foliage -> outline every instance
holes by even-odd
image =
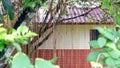
[[[20,68],[18,67],[23,68],[42,68],[40,67],[45,68],[58,68],[60,67],[52,64],[58,59],[56,58],[51,59],[53,60],[45,60],[41,58],[37,58],[35,61],[35,65],[33,65],[30,61],[29,57],[25,54],[22,51],[21,44],[27,45],[25,44],[29,43],[27,41],[28,39],[33,37],[36,36],[37,36],[37,34],[33,32],[30,31],[28,27],[24,26],[21,26],[16,29],[16,30],[13,28],[12,28],[8,30],[6,28],[2,27],[2,24],[0,24],[0,58],[5,57],[6,57],[6,61],[7,61],[10,67],[11,68]],[[31,12],[32,9],[33,13],[35,8],[40,6],[41,4],[42,6],[42,0],[32,0],[34,1],[28,0],[22,0],[23,7],[23,11],[26,13],[22,15],[26,15],[30,12]],[[12,20],[14,19],[14,7],[12,3],[12,0],[1,0],[2,2],[2,3],[4,10],[8,15],[11,21]],[[14,55],[16,56],[9,56],[7,52],[6,53],[7,49],[9,49],[10,46],[14,47],[17,51],[18,52]],[[16,24],[21,24],[24,20],[26,16],[24,16],[24,19],[21,15],[22,18],[18,18],[18,22],[19,22],[20,19],[20,23],[18,23]],[[2,13],[1,15],[0,13],[0,20],[4,20]],[[29,9],[30,7],[30,10]]]
[[[2,3],[4,8],[6,12],[9,16],[9,17],[12,21],[14,18],[14,10],[13,5],[11,1],[12,0],[2,0]],[[1,18],[0,18],[0,19],[3,19]],[[1,17],[3,16],[0,16]]]
[[[24,8],[31,7],[31,8],[35,8],[37,4],[42,5],[43,4],[41,0],[32,0],[34,1],[28,0],[22,0],[22,1]]]
[[[113,29],[108,29],[100,27],[98,27],[97,30],[98,30],[100,34],[98,40],[94,40],[90,41],[90,44],[92,48],[98,48],[97,52],[96,50],[92,52],[89,54],[87,60],[90,62],[94,62],[92,61],[97,62],[98,62],[102,64],[106,64],[108,67],[119,68],[120,63],[119,59],[120,61],[120,30],[117,31]]]
[[[96,29],[98,30],[100,34],[98,39],[96,40],[94,40],[90,41],[90,44],[91,46],[94,50],[88,55],[87,60],[90,62],[94,62],[99,63],[105,67],[112,68],[120,68],[120,30],[116,31],[115,29],[110,29],[99,27]],[[101,8],[105,10],[108,10],[109,15],[113,18],[115,26],[118,26],[116,27],[120,28],[120,16],[119,9],[120,11],[119,7],[120,3],[119,5],[120,2],[115,0],[97,0],[100,1],[102,3]]]
[[[107,10],[108,10],[108,11],[111,16],[112,17],[113,17],[115,25],[119,27],[120,27],[120,12],[119,14],[120,8],[119,10],[120,6],[119,8],[120,2],[119,0],[102,0],[102,4],[101,8]],[[97,0],[99,1],[101,0]]]
[[[11,27],[10,31],[6,31],[8,30],[6,29],[1,26],[0,29],[0,42],[1,46],[0,47],[0,51],[2,51],[6,45],[11,45],[15,47],[19,52],[21,52],[21,48],[19,43],[26,44],[27,44],[27,41],[26,40],[31,37],[38,35],[28,30],[28,27],[24,26],[20,26],[17,30],[15,30],[12,28]]]
[[[8,33],[7,29],[3,28],[1,24],[0,31],[0,51],[4,51],[2,50],[5,49],[5,46],[9,47],[10,45],[16,48],[17,52],[18,51],[16,55],[14,56],[12,57],[14,58],[10,58],[10,56],[9,56],[5,57],[10,60],[6,60],[9,62],[10,66],[10,68],[20,68],[18,67],[23,68],[34,68],[34,67],[30,61],[28,57],[28,56],[23,53],[22,52],[22,48],[21,50],[20,44],[27,44],[27,39],[31,37],[38,35],[34,33],[30,31],[29,31],[28,27],[24,26],[20,26],[17,30],[15,30],[11,28],[9,32]],[[52,68],[57,68],[60,66],[53,66],[55,65],[51,64],[55,62],[57,58],[55,58],[49,61],[45,60],[41,58],[37,58],[35,62],[35,68],[41,68],[39,67],[45,68],[49,68],[47,67]],[[4,55],[6,56],[6,54]]]
[[[35,62],[35,66],[32,65],[28,57],[28,56],[23,53],[20,52],[16,54],[13,58],[13,59],[12,63],[11,68],[42,68],[40,67],[45,68],[59,68],[59,66],[55,65],[54,65],[49,61],[45,60],[41,58],[36,58]],[[54,58],[53,57],[53,59],[54,59]],[[54,60],[54,62],[55,62],[55,61]]]

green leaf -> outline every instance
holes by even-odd
[[[95,40],[91,40],[93,41],[89,41],[91,42],[89,43],[92,48],[100,48],[100,46],[99,46],[97,41]]]
[[[13,58],[12,64],[11,68],[34,68],[32,64],[31,64],[29,59],[28,56],[23,53],[20,52],[16,54]]]
[[[104,9],[108,9],[109,5],[109,0],[103,0],[101,8]]]
[[[96,29],[98,30],[100,34],[101,34],[106,38],[112,41],[114,41],[114,35],[108,30],[101,27],[97,27]]]
[[[38,4],[42,6],[43,5],[42,0],[37,0]]]
[[[113,60],[111,57],[108,57],[105,61],[107,65],[112,66],[114,68],[115,64],[114,58]]]
[[[3,38],[11,43],[15,42],[14,41],[15,36],[14,36],[10,34],[7,35]]]
[[[37,34],[33,32],[29,31],[28,33],[23,36],[29,38],[30,37],[37,36]]]
[[[57,57],[54,58],[50,60],[51,63],[55,63],[57,61]]]
[[[90,61],[95,61],[96,62],[100,53],[96,51],[94,52],[89,53],[88,58],[87,56],[87,61],[92,62]]]
[[[105,52],[100,54],[105,57],[109,57],[110,56],[108,52]]]
[[[7,31],[5,28],[1,27],[0,28],[0,34],[4,34],[8,32]]]
[[[26,34],[29,30],[30,29],[26,26],[19,26],[17,30],[18,34],[22,34],[22,35]]]
[[[2,3],[4,8],[6,12],[9,16],[10,20],[13,20],[14,18],[14,8],[12,3],[11,0],[2,0]]]
[[[105,59],[101,59],[103,60],[100,60],[100,64],[103,64],[101,65],[105,64]]]
[[[120,65],[120,59],[119,58],[115,60],[116,65]],[[119,68],[119,67],[118,66],[118,68]]]
[[[103,37],[99,37],[97,41],[99,46],[100,48],[101,46],[101,48],[105,46],[107,40]]]
[[[0,52],[3,51],[4,47],[5,44],[2,42],[0,42]]]
[[[111,57],[116,59],[120,57],[120,51],[116,50],[112,50],[114,51],[110,52]]]
[[[113,50],[117,50],[116,49],[115,43],[111,42],[107,42],[106,46],[113,49]]]
[[[110,8],[110,14],[113,15],[114,15],[115,12],[114,11],[113,5],[111,3],[109,10]]]
[[[18,43],[14,43],[12,44],[17,50],[17,51],[21,52],[22,51],[20,45]]]
[[[50,62],[46,60],[39,58],[38,57],[35,61],[35,68],[58,68],[58,67],[54,65]]]
[[[16,41],[22,44],[27,45],[28,43],[29,42],[23,39],[19,39]]]
[[[119,12],[116,12],[116,15],[114,17],[114,22],[119,28],[120,26],[120,16]]]

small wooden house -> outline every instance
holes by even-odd
[[[39,48],[36,53],[36,57],[41,57],[49,60],[50,59],[56,56],[58,57],[58,62],[57,60],[56,64],[60,65],[60,68],[91,68],[90,64],[86,61],[87,56],[90,51],[91,51],[90,46],[89,44],[90,40],[96,39],[97,38],[99,34],[97,30],[95,28],[99,26],[104,27],[110,28],[114,28],[113,21],[112,19],[107,18],[107,20],[104,20],[105,16],[105,14],[103,10],[99,8],[96,8],[92,10],[87,14],[86,15],[74,18],[75,19],[66,20],[60,23],[57,27],[55,35],[51,35],[49,39],[41,46]],[[86,11],[85,9],[81,8],[73,7],[71,7],[67,9],[68,13],[67,15],[63,15],[62,18],[69,18],[73,17],[78,16],[85,13]],[[39,21],[40,22],[42,21],[44,17],[42,16]]]

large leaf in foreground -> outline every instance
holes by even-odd
[[[55,65],[54,65],[49,61],[39,58],[38,57],[35,61],[35,68],[59,68],[59,66]]]
[[[30,62],[29,58],[23,53],[20,53],[20,52],[16,54],[13,58],[12,64],[11,68],[33,68],[33,66]]]

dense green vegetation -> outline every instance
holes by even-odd
[[[98,39],[96,40],[94,40],[90,41],[90,44],[93,50],[88,56],[87,60],[90,62],[95,62],[100,64],[104,66],[102,67],[113,68],[120,68],[120,29],[119,31],[120,25],[120,14],[119,10],[120,12],[120,8],[119,4],[120,5],[119,1],[109,0],[105,0],[101,1],[102,3],[101,8],[107,11],[112,18],[113,18],[115,26],[116,26],[118,30],[114,29],[112,29],[108,28],[110,29],[98,27],[97,30],[98,30],[100,34]],[[101,0],[97,0],[99,1]]]
[[[51,59],[53,60],[47,60],[49,61],[39,58],[38,57],[35,61],[35,65],[33,65],[27,55],[23,53],[20,45],[22,44],[26,44],[28,43],[27,41],[28,39],[37,35],[33,32],[30,31],[28,27],[24,26],[20,26],[21,24],[26,18],[28,14],[29,13],[33,13],[37,11],[40,6],[45,5],[46,8],[47,6],[47,10],[52,10],[52,12],[46,12],[49,13],[47,14],[52,13],[54,19],[55,15],[55,14],[59,13],[59,15],[56,23],[60,22],[59,21],[60,15],[64,14],[66,12],[64,11],[66,6],[80,6],[82,3],[82,5],[84,8],[88,8],[90,7],[85,5],[86,1],[82,0],[80,2],[76,2],[76,0],[51,0],[51,3],[48,2],[50,1],[46,1],[46,4],[44,0],[20,0],[21,3],[23,8],[22,9],[20,13],[19,17],[17,17],[18,20],[16,21],[14,26],[9,29],[9,30],[3,27],[2,28],[2,24],[0,24],[0,56],[1,60],[4,56],[6,59],[6,61],[10,68],[35,68],[41,68],[39,67],[46,68],[57,68],[58,66],[53,65],[57,58]],[[99,63],[107,67],[119,68],[120,66],[120,30],[117,31],[113,29],[110,29],[98,27],[97,30],[98,30],[100,34],[98,40],[92,40],[90,43],[90,44],[93,49],[93,50],[88,56],[87,60],[90,62],[94,62]],[[114,19],[114,23],[119,29],[120,27],[120,1],[118,0],[97,0],[100,4],[100,8],[105,9],[103,10],[107,11],[108,15]],[[15,16],[15,12],[13,4],[11,1],[12,0],[1,0],[2,4],[4,9],[3,10],[9,17],[10,20],[14,20]],[[17,53],[13,56],[8,55],[7,50],[10,46],[14,47],[17,51]],[[2,21],[7,19],[2,15],[5,15],[1,13],[0,16],[0,20]],[[42,27],[40,28],[43,30],[47,30],[48,26],[49,25],[43,25],[43,29]],[[29,16],[30,18],[28,19],[31,19],[35,16]],[[4,24],[7,22],[1,22]],[[41,37],[41,33],[39,36]],[[60,14],[59,12],[60,10]],[[45,20],[44,22],[46,22]]]
[[[27,45],[28,43],[28,41],[27,40],[35,36],[37,36],[37,34],[33,32],[31,32],[27,26],[20,26],[20,25],[23,21],[26,18],[21,16],[17,19],[19,20],[15,23],[18,25],[14,25],[14,28],[11,27],[9,30],[3,27],[4,22],[3,24],[0,24],[0,57],[2,61],[3,59],[1,58],[5,58],[6,59],[5,62],[2,63],[7,63],[8,65],[8,67],[13,68],[42,68],[40,67],[45,68],[58,68],[60,67],[52,64],[57,60],[57,58],[53,58],[52,60],[45,60],[41,58],[37,58],[35,59],[35,63],[34,63],[35,65],[32,64],[28,56],[24,53],[23,54],[21,46],[22,44]],[[38,6],[42,5],[42,1],[40,0],[30,1],[32,0],[22,0],[23,6],[23,10],[21,11],[24,11],[20,14],[22,15],[26,14],[30,12],[34,12],[35,7]],[[14,12],[15,14],[14,10],[13,5],[11,1],[12,0],[2,0],[2,3],[5,11],[8,15],[10,20],[13,20],[14,18]],[[11,46],[17,50],[17,53],[13,56],[11,56],[8,50]],[[0,20],[5,20],[5,17],[4,19],[2,14],[0,14]]]

